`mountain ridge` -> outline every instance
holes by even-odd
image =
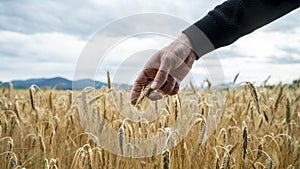
[[[52,88],[62,90],[69,90],[73,89],[77,90],[81,90],[86,87],[94,87],[98,89],[102,88],[103,87],[107,87],[107,83],[90,79],[82,79],[73,81],[66,78],[61,77],[57,76],[59,77],[45,78],[32,78],[24,80],[15,80],[9,81],[13,84],[14,88],[20,89],[24,89],[28,88],[33,84],[34,84],[41,88]],[[0,81],[0,87],[7,87],[9,86],[9,82],[4,82]],[[128,85],[124,84],[114,84],[119,86],[122,88],[128,88]]]

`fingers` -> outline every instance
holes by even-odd
[[[151,89],[154,90],[156,90],[162,87],[162,85],[166,82],[168,75],[166,72],[160,69],[160,71],[159,69],[151,85]]]
[[[150,92],[149,96],[148,97],[152,100],[158,100],[163,98],[163,95],[167,94],[170,95],[174,95],[178,93],[180,80],[181,81],[183,79],[190,70],[195,59],[194,53],[190,53],[190,56],[186,58],[186,59],[183,64],[176,69],[177,70],[172,71],[172,75],[168,74],[169,73],[161,69],[158,70],[154,68],[144,69],[144,71],[139,75],[134,84],[133,89],[131,95],[131,102],[134,106],[139,97],[141,92],[146,85],[147,85],[154,79],[151,85],[152,90],[159,90]]]
[[[175,86],[171,92],[170,91],[169,95],[174,95],[178,93],[180,84],[178,84],[180,83],[176,81]]]
[[[149,99],[153,101],[162,99],[164,95],[168,94],[170,95],[174,95],[178,93],[179,87],[179,83],[176,79],[169,75],[169,76],[164,73],[164,72],[160,72],[162,73],[161,77],[163,77],[163,78],[158,80],[165,81],[162,86],[156,91],[151,91],[148,96]],[[156,76],[159,72],[159,71],[151,69],[152,70],[148,69],[141,72],[134,84],[133,89],[131,95],[131,104],[135,105],[140,95],[140,94],[144,87],[150,83],[151,79],[155,74],[157,71]],[[166,80],[163,79],[166,75]]]
[[[174,88],[176,83],[176,79],[173,76],[169,75],[163,71],[159,70],[155,77],[155,78],[152,83],[151,87],[154,91],[155,90],[159,89],[165,93],[163,94],[168,94],[173,91]]]
[[[132,92],[131,93],[131,104],[134,105],[135,105],[138,99],[143,88],[143,85],[140,84],[136,82],[135,81]]]
[[[179,89],[180,81],[184,79],[184,78],[190,70],[191,69],[196,57],[194,53],[191,51],[189,55],[184,61],[177,69],[173,70],[172,75],[169,74],[170,69],[168,65],[173,65],[169,62],[173,62],[171,60],[165,59],[163,63],[155,77],[154,81],[152,83],[151,88],[154,90],[160,89],[165,94],[174,95],[178,93]],[[158,94],[153,94],[154,96],[159,97]],[[175,79],[178,78],[178,80]]]
[[[170,76],[168,77],[167,73],[163,72],[165,71],[158,70],[154,68],[150,68],[148,69],[144,69],[139,75],[135,81],[133,87],[131,94],[131,104],[135,105],[140,95],[142,90],[153,80],[151,88],[153,89],[151,90],[159,90],[156,92],[152,92],[149,94],[150,96],[149,98],[152,100],[157,100],[162,99],[164,94],[168,94],[169,93],[174,89],[176,80]],[[153,84],[156,85],[154,89],[152,88]]]
[[[152,90],[156,90],[161,88],[166,81],[167,81],[168,75],[171,69],[174,68],[175,64],[176,61],[177,63],[176,57],[171,53],[166,52],[168,53],[164,54],[160,54],[159,56],[161,57],[160,62],[161,62],[160,65],[159,69],[152,83],[151,88]]]
[[[176,83],[176,79],[169,75],[167,79],[167,80],[160,89],[161,90],[166,94],[168,94],[173,91],[174,88]]]
[[[135,104],[138,99],[143,88],[147,85],[152,81],[151,86],[152,92],[149,93],[148,97],[152,100],[157,100],[162,98],[166,94],[173,95],[178,93],[180,83],[190,70],[195,59],[195,55],[190,48],[178,41],[175,42],[153,55],[147,63],[143,72],[139,76],[135,82],[133,88],[131,95],[131,103]]]
[[[193,64],[196,59],[196,55],[192,50],[189,55],[185,60],[186,61],[184,61],[187,66],[191,69]]]
[[[166,82],[161,88],[156,91],[151,91],[148,97],[149,99],[153,101],[157,100],[162,99],[164,95],[168,94],[169,95],[174,95],[178,93],[179,89],[179,82],[177,80],[170,76],[168,76],[168,80]]]

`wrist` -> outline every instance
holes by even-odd
[[[192,49],[192,45],[187,35],[183,33],[178,37],[178,39],[179,41],[191,49]]]
[[[179,37],[178,39],[182,40],[180,41],[184,43],[184,45],[188,47],[190,51],[191,54],[189,56],[193,58],[195,60],[197,60],[197,57],[193,50],[192,45],[188,37],[185,33],[182,33]]]

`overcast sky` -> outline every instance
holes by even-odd
[[[183,0],[162,0],[158,2],[142,0],[117,1],[111,0],[107,1],[97,0],[66,0],[62,1],[46,0],[42,1],[34,0],[0,0],[0,58],[1,62],[0,71],[0,81],[8,81],[16,79],[24,79],[42,77],[53,77],[60,76],[73,79],[75,66],[83,48],[91,37],[100,29],[115,20],[135,14],[144,13],[162,13],[178,17],[190,23],[197,21],[215,6],[223,2],[220,0],[195,0],[191,1]],[[270,80],[271,83],[276,83],[280,81],[289,82],[300,77],[300,8],[247,36],[241,38],[231,45],[217,50],[218,55],[224,72],[226,81],[231,81],[236,73],[240,72],[240,76],[239,81],[250,81],[260,83],[270,75],[272,76]],[[160,37],[149,37],[139,38],[133,37],[118,48],[118,52],[114,55],[111,52],[112,58],[109,66],[106,66],[102,69],[109,70],[122,64],[118,62],[119,53],[125,53],[134,48],[134,44],[139,44],[145,48],[159,48],[170,43],[170,39],[160,39]],[[206,74],[202,72],[200,61],[195,64],[192,72],[196,75],[195,77],[201,80],[205,79]],[[104,75],[99,71],[99,75],[96,74],[96,79],[103,80]]]

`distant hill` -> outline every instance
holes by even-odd
[[[86,87],[94,87],[97,89],[99,89],[103,87],[107,87],[107,83],[106,83],[99,81],[95,81],[91,79],[84,79],[73,81],[70,80],[62,77],[56,77],[52,78],[36,78],[24,80],[14,80],[10,82],[12,83],[14,88],[21,89],[27,89],[33,84],[34,84],[41,88],[50,88],[62,90],[73,90],[71,89],[77,90],[81,90],[85,88]],[[131,89],[132,86],[128,86],[127,84],[111,84],[115,87],[117,87],[123,89]],[[236,87],[241,86],[235,84],[231,82],[221,85],[225,88],[232,87]],[[8,87],[8,82],[1,82],[0,80],[0,88],[3,87]],[[200,87],[198,86],[199,89],[205,89],[208,87]],[[211,89],[215,89],[217,87],[215,86],[211,86]]]
[[[39,78],[23,80],[14,80],[10,82],[13,84],[14,88],[24,89],[29,88],[33,83],[41,88],[52,88],[64,90],[72,89],[79,90],[89,86],[99,89],[107,86],[107,84],[99,81],[95,81],[91,79],[85,79],[73,81],[60,77],[56,77],[52,78]],[[2,85],[0,82],[0,87],[8,87],[8,82],[2,82]],[[119,85],[117,84],[114,85],[121,87],[119,88],[128,88],[128,85],[122,84]]]

